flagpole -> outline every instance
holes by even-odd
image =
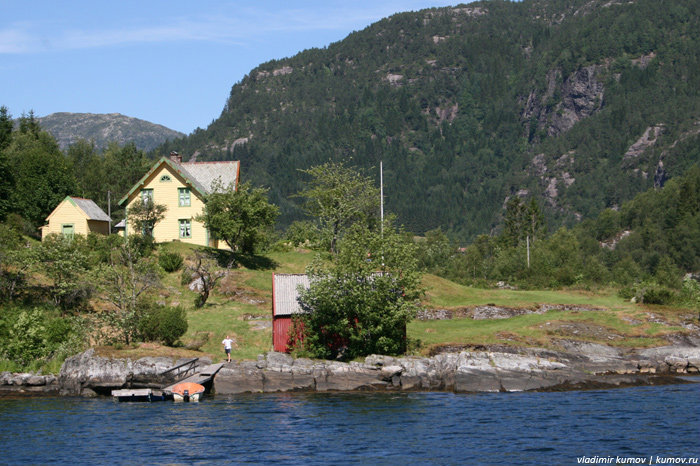
[[[380,209],[381,231],[383,235],[384,208],[383,193],[383,163],[384,162],[380,161]]]

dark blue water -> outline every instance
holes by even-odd
[[[21,399],[0,399],[0,464],[242,464],[281,465],[485,465],[576,464],[579,457],[609,456],[640,457],[658,456],[700,458],[700,384],[556,393],[474,394],[430,393],[272,394],[209,398],[200,403],[120,403],[105,399],[49,398]]]

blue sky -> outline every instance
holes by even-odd
[[[419,0],[209,1],[72,1],[39,0],[26,2],[0,0],[0,105],[6,105],[15,118],[32,109],[37,117],[56,112],[117,113],[147,120],[186,133],[198,127],[205,128],[218,117],[233,85],[238,82],[254,67],[269,60],[292,56],[305,49],[325,46],[396,12],[459,4],[453,0]]]

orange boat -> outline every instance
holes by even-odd
[[[173,397],[174,401],[189,401],[196,402],[200,400],[204,395],[205,387],[199,384],[188,382],[175,385],[172,390]]]

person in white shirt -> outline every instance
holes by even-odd
[[[230,356],[233,340],[229,338],[228,334],[225,339],[222,342],[225,352],[227,356],[227,362],[231,362],[231,354]]]

